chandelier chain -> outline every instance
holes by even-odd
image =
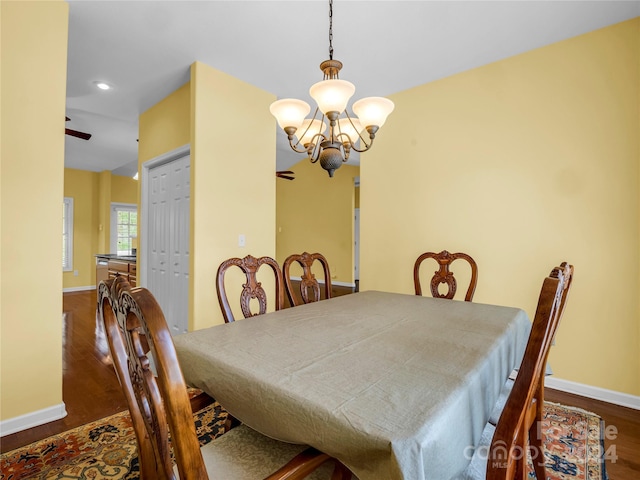
[[[333,59],[333,48],[332,44],[333,36],[332,26],[333,8],[333,0],[330,0],[329,3],[329,57],[332,61]]]

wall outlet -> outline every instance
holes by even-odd
[[[74,270],[73,272],[74,276],[78,276],[79,275],[79,271],[78,270]]]
[[[246,245],[246,238],[244,234],[239,234],[238,239],[238,246],[241,247],[245,247]]]

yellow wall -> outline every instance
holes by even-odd
[[[129,176],[111,175],[111,202],[118,203],[138,204],[138,181]]]
[[[393,95],[396,107],[361,167],[361,288],[412,293],[412,267],[417,255],[428,250],[464,251],[472,255],[479,264],[479,282],[474,301],[519,306],[533,316],[542,280],[558,262],[566,260],[575,265],[575,279],[567,309],[549,360],[557,378],[635,395],[640,395],[639,274],[640,256],[639,161],[640,18],[628,21]]]
[[[110,252],[110,222],[111,184],[112,176],[109,171],[103,171],[98,174],[98,249],[97,247],[98,253],[105,253]]]
[[[36,411],[51,408],[59,410],[62,403],[62,354],[61,350],[62,314],[61,236],[53,234],[62,231],[62,210],[64,155],[64,133],[68,16],[68,3],[61,1],[45,2],[1,2],[1,118],[2,128],[0,164],[0,239],[0,322],[2,334],[0,360],[0,420],[5,420]],[[34,142],[34,131],[38,137]]]
[[[275,158],[275,124],[268,107],[275,100],[275,96],[197,61],[191,68],[192,167],[191,171],[192,201],[191,241],[192,245],[190,290],[193,300],[193,315],[190,319],[190,328],[197,329],[223,322],[215,290],[216,271],[220,263],[229,257],[260,256],[275,257],[275,199],[276,195]],[[246,248],[238,247],[238,234],[246,235]],[[273,282],[265,280],[264,288],[270,294]]]
[[[142,172],[142,163],[189,143],[190,139],[190,84],[187,83],[158,103],[141,114],[139,120],[139,138],[138,153],[139,163],[138,172]]]
[[[74,198],[74,214],[73,271],[63,272],[63,289],[86,287],[95,285],[95,254],[110,253],[110,207],[112,202],[121,203],[137,203],[138,189],[138,182],[129,177],[113,175],[108,171],[98,173],[89,171],[70,169],[64,169],[64,196]],[[78,271],[78,276],[74,275],[74,271]]]
[[[277,179],[277,213],[276,217],[277,233],[277,260],[281,265],[289,254],[306,252],[310,253],[319,252],[327,258],[333,280],[350,284],[354,283],[354,265],[353,256],[354,240],[353,236],[354,198],[355,191],[354,180],[359,174],[358,166],[343,165],[337,170],[332,178],[317,164],[312,164],[305,158],[290,169],[295,172],[295,180],[291,181],[281,179]],[[290,271],[293,276],[300,276],[301,271],[295,264]]]
[[[190,82],[141,115],[139,125],[139,172],[142,163],[188,143],[191,147],[191,259],[189,325],[192,330],[223,322],[215,291],[215,277],[218,265],[226,258],[251,254],[255,256],[275,256],[275,142],[273,117],[269,113],[268,106],[276,97],[201,63],[197,62],[192,65]],[[238,248],[238,236],[242,232],[246,237],[246,248]],[[265,289],[270,288],[270,281],[265,278]]]
[[[95,285],[95,253],[107,253],[97,251],[98,239],[98,174],[94,172],[72,169],[64,169],[64,196],[74,198],[73,223],[73,269],[79,273],[76,277],[73,271],[63,273],[63,288],[81,287]]]

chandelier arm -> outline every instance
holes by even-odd
[[[326,136],[322,133],[316,133],[312,138],[312,142],[314,145],[318,145],[324,141],[328,140]],[[314,141],[317,140],[319,141]]]
[[[297,153],[307,153],[307,149],[305,148],[301,150],[297,149],[296,147],[299,143],[300,142],[296,142],[294,145],[293,138],[294,138],[293,135],[292,136],[288,136],[289,144],[293,151],[294,151]]]
[[[368,151],[371,147],[373,142],[373,137],[370,137],[370,143],[367,143],[361,134],[358,131],[358,136],[365,148],[357,149],[356,144],[357,140],[353,141],[347,133],[341,132],[336,135],[336,139],[340,141],[343,145],[347,142],[342,141],[340,137],[347,137],[348,143],[349,149],[353,149],[355,151],[360,153]],[[347,117],[354,128],[357,132],[357,130],[347,112]],[[346,157],[345,162],[349,155],[349,150],[345,149]]]
[[[311,142],[308,147],[306,152],[311,163],[315,163],[319,160],[321,151],[322,151],[321,143],[326,140],[325,134],[319,133],[314,135]],[[316,139],[319,141],[314,142],[312,141]]]
[[[315,144],[311,146],[311,147],[307,152],[308,158],[312,164],[318,162],[318,161],[320,157],[321,148],[319,144]]]
[[[347,143],[351,146],[353,146],[354,142],[352,141],[350,136],[347,133],[341,132],[337,135],[336,134],[336,139],[342,143],[342,144]],[[340,138],[345,137],[346,137],[346,141],[345,141]]]
[[[354,124],[352,119],[349,115],[347,109],[346,111],[346,108],[344,112],[346,117],[349,121],[352,126],[357,133],[359,138],[366,147],[366,149],[361,151],[365,151],[370,148],[370,144],[369,143],[368,147],[365,139]],[[357,150],[355,151],[359,151],[361,150]],[[352,143],[355,144],[355,142]]]
[[[315,120],[317,115],[319,111],[319,107],[317,105],[316,108],[311,119],[304,132],[300,137],[301,138],[302,138],[306,135],[313,124],[313,120]],[[324,120],[324,113],[320,119],[321,125]]]
[[[370,142],[368,145],[364,140],[361,135],[360,138],[365,146],[365,148],[359,149],[352,142],[351,147],[351,148],[357,152],[362,153],[368,151],[371,147],[373,143],[374,139],[370,137]]]

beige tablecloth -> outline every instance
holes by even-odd
[[[208,392],[241,421],[266,435],[285,441],[311,445],[341,460],[362,480],[408,479],[449,479],[464,470],[478,441],[502,386],[513,368],[520,364],[530,329],[530,322],[525,312],[520,309],[407,295],[368,291],[301,306],[181,335],[174,338],[186,382]]]

